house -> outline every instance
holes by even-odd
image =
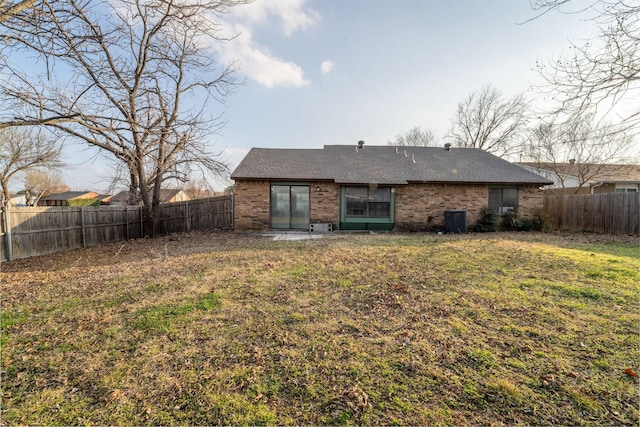
[[[26,206],[26,195],[23,193],[10,193],[10,196],[9,203],[14,206]]]
[[[357,146],[328,145],[321,149],[276,149],[252,148],[231,175],[235,181],[234,226],[236,230],[309,229],[310,224],[331,224],[334,230],[373,229],[426,230],[444,226],[447,211],[464,210],[467,224],[479,220],[482,208],[489,207],[500,213],[516,207],[519,217],[530,218],[542,207],[543,195],[540,186],[551,184],[551,181],[479,149],[428,147],[365,146],[360,141]]]
[[[608,164],[583,164],[573,161],[566,163],[523,162],[519,165],[552,181],[553,185],[544,189],[554,193],[563,194],[594,194],[618,192],[640,192],[640,165]]]
[[[190,198],[183,190],[179,189],[160,189],[160,203],[168,203],[186,201],[190,200]],[[109,205],[114,206],[125,206],[128,204],[129,196],[129,191],[122,191],[111,197],[109,201]]]
[[[66,191],[66,192],[51,194],[45,197],[41,198],[38,202],[38,206],[68,206],[73,203],[73,201],[92,199],[97,200],[99,194],[95,192],[91,191]]]

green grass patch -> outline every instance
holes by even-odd
[[[19,311],[14,311],[3,309],[0,312],[0,328],[3,332],[8,328],[10,328],[15,325],[18,325],[25,322],[28,318],[27,312]]]
[[[215,293],[210,293],[194,300],[181,303],[171,304],[163,304],[142,309],[134,314],[133,327],[142,330],[153,330],[161,332],[167,332],[172,331],[177,323],[184,322],[193,311],[210,311],[220,305],[220,297]]]

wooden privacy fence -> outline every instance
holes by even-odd
[[[0,207],[0,235],[3,244],[0,244],[0,257],[2,261],[36,256],[112,242],[144,237],[148,226],[144,208],[131,206],[121,207],[99,206],[101,207],[18,207]],[[231,228],[233,219],[233,196],[218,197],[171,203],[161,205],[157,231],[160,235],[195,230]]]
[[[164,204],[160,206],[161,212],[158,221],[158,233],[163,234],[168,234],[195,230],[218,229],[227,229],[233,227],[233,196],[229,195],[210,198]]]
[[[580,231],[619,235],[640,235],[640,193],[635,192],[627,193],[610,193],[587,195],[545,195],[544,202],[544,210],[546,219],[552,229],[557,230]]]

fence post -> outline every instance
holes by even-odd
[[[6,251],[7,260],[10,261],[12,260],[12,243],[11,232],[10,209],[10,202],[6,200],[4,210],[5,231]]]
[[[82,248],[86,248],[86,243],[85,224],[85,216],[84,207],[81,207],[81,221],[82,241]]]
[[[190,230],[190,220],[189,213],[190,215],[189,208],[189,202],[187,201],[185,201],[185,209],[186,227],[186,231],[189,232]]]
[[[129,235],[129,226],[128,209],[127,205],[124,206],[125,220],[125,228],[126,226],[125,233],[126,238],[127,242],[130,238]]]
[[[143,214],[143,206],[140,206],[139,210],[140,224],[140,237],[142,238],[144,237],[144,233]]]

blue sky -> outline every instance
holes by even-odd
[[[446,134],[458,102],[486,84],[491,84],[508,97],[524,91],[533,97],[529,87],[541,81],[535,69],[536,61],[549,61],[568,52],[570,40],[578,43],[597,31],[595,25],[582,14],[552,12],[530,22],[523,23],[536,15],[528,0],[447,1],[415,0],[256,0],[253,4],[235,8],[225,19],[225,31],[239,36],[219,49],[221,59],[238,61],[245,84],[221,106],[211,106],[224,112],[227,125],[211,139],[213,150],[224,150],[224,158],[233,169],[251,147],[319,148],[326,144],[355,144],[359,139],[378,146],[415,126],[431,128],[440,139]],[[91,152],[75,153],[77,146],[67,151],[66,160],[72,167],[63,171],[64,180],[74,189],[106,190],[112,166],[98,157],[88,163],[84,160]],[[575,0],[571,7],[575,10],[585,3]],[[220,189],[226,184],[218,181],[215,186]]]

